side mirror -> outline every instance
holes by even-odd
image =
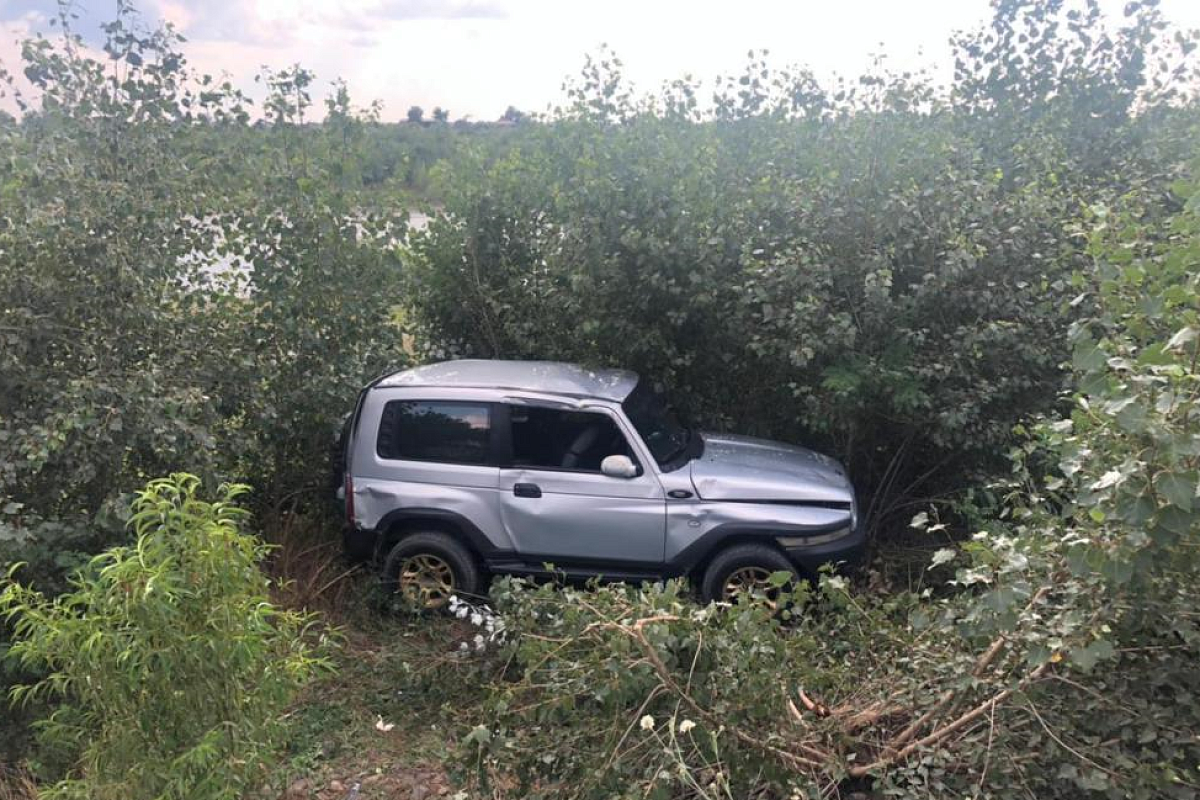
[[[624,455],[611,455],[604,458],[601,464],[601,473],[609,477],[630,478],[635,477],[638,473],[638,469],[629,457]]]

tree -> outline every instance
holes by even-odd
[[[518,109],[513,105],[509,105],[501,117],[500,122],[520,123],[528,119],[528,115]]]
[[[696,608],[678,582],[640,588],[605,587],[586,592],[504,579],[489,597],[498,620],[466,608],[486,640],[500,642],[486,706],[459,755],[487,795],[500,774],[514,796],[533,798],[846,796],[870,780],[873,796],[912,800],[957,797],[1081,800],[1193,797],[1200,782],[1200,716],[1195,702],[1200,644],[1195,608],[1200,582],[1200,450],[1195,422],[1200,412],[1200,161],[1172,183],[1174,216],[1122,194],[1111,207],[1092,205],[1077,220],[1088,258],[1071,279],[1084,310],[1072,331],[1070,414],[1041,423],[1013,454],[1013,477],[992,488],[1005,494],[1004,512],[980,520],[968,542],[933,553],[920,590],[866,591],[837,576],[824,576],[816,598],[803,591],[781,610],[747,604]],[[932,532],[926,512],[910,523]]]
[[[448,121],[449,115],[449,111],[438,106],[433,109],[432,113],[434,121],[444,123]]]
[[[964,68],[948,92],[922,76],[870,74],[854,86],[820,87],[807,72],[773,70],[755,53],[742,74],[720,81],[710,112],[697,109],[694,85],[676,81],[654,97],[634,97],[611,55],[590,60],[550,125],[525,126],[506,154],[468,153],[448,165],[445,219],[413,237],[415,259],[407,271],[415,320],[431,350],[508,358],[548,358],[630,367],[668,385],[698,424],[809,444],[847,461],[872,528],[901,527],[918,497],[946,501],[987,474],[1008,471],[1003,457],[1019,421],[1053,407],[1064,382],[1065,331],[1081,308],[1069,279],[1085,254],[1071,230],[1081,204],[1161,177],[1186,143],[1189,112],[1173,105],[1168,92],[1142,92],[1156,81],[1179,83],[1172,66],[1193,44],[1183,36],[1170,54],[1135,46],[1158,12],[1135,4],[1120,27],[1090,17],[1085,31],[1052,24],[1063,11],[1054,0],[998,4],[1003,19],[1015,5],[1047,31],[1033,42],[984,36],[959,45]],[[1073,54],[1070,71],[1046,69],[1038,102],[1005,102],[977,92],[997,66],[1031,58],[1051,65],[1064,47]],[[1138,114],[1128,113],[1130,93],[1142,97]],[[1092,101],[1097,96],[1106,115],[1098,126]],[[1110,56],[1113,38],[1129,43]]]
[[[74,39],[26,42],[25,70],[40,92],[40,103],[18,126],[0,127],[0,438],[0,508],[19,508],[0,531],[0,561],[25,559],[58,572],[72,565],[65,554],[124,537],[121,526],[101,527],[95,514],[151,476],[185,468],[209,480],[234,477],[254,482],[259,502],[270,503],[320,479],[329,436],[347,402],[371,375],[404,359],[378,336],[400,344],[390,321],[389,287],[399,275],[396,257],[380,244],[397,223],[392,214],[371,210],[360,194],[364,125],[340,86],[331,99],[330,118],[320,129],[302,126],[312,74],[296,67],[263,76],[269,92],[264,108],[271,125],[253,130],[240,92],[188,72],[169,30],[141,35],[124,12],[106,27],[128,79],[117,85]],[[194,169],[188,154],[203,154],[205,169]]]
[[[413,105],[408,109],[406,117],[407,121],[411,123],[420,123],[424,121],[424,112],[421,106]]]

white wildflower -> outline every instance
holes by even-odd
[[[834,591],[847,592],[849,585],[848,581],[844,577],[837,575],[829,575],[822,578],[822,586],[827,589]]]
[[[696,725],[695,722],[689,719],[685,719],[679,724],[678,729],[681,734],[685,734],[694,729]]]
[[[642,730],[650,731],[654,729],[656,723],[652,715],[644,715],[641,719],[639,724]]]

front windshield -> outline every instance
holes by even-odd
[[[665,467],[686,453],[692,436],[688,428],[681,424],[675,412],[669,405],[663,395],[655,391],[645,380],[641,380],[622,404],[626,414],[660,466]]]

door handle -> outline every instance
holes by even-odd
[[[532,483],[516,483],[513,487],[513,494],[518,497],[533,498],[540,498],[542,494],[540,487]]]

